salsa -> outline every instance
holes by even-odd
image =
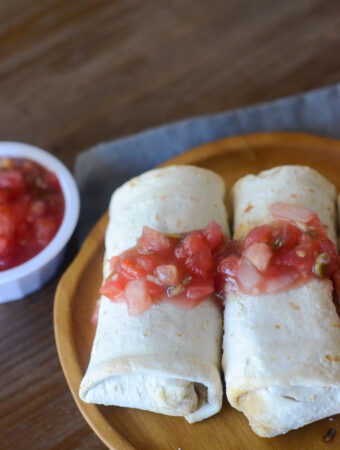
[[[0,158],[0,272],[17,266],[27,261],[43,250],[56,234],[61,224],[64,213],[64,197],[57,176],[36,162],[28,159],[16,158]]]
[[[110,263],[112,272],[106,280],[99,292],[114,301],[126,301],[130,315],[137,315],[145,311],[154,303],[167,301],[186,309],[190,309],[196,306],[214,292],[214,252],[224,241],[224,237],[221,227],[212,220],[205,229],[194,231],[185,235],[171,235],[163,234],[145,225],[136,246],[111,259]]]
[[[228,248],[228,242],[225,250],[216,262],[216,272],[215,283],[217,291],[239,291],[250,295],[273,294],[301,286],[313,278],[338,278],[339,257],[336,246],[327,236],[326,232],[317,215],[308,209],[278,202],[271,205],[270,210],[273,219],[273,223],[255,227],[238,246],[237,250]]]
[[[312,278],[331,279],[340,286],[339,258],[336,246],[327,236],[326,232],[317,215],[308,209],[282,203],[273,203],[270,208],[273,221],[269,224],[255,227],[249,233],[244,240],[228,240],[224,237],[222,228],[212,220],[205,229],[193,231],[185,235],[175,235],[163,234],[145,225],[136,246],[111,259],[110,264],[111,271],[100,290],[101,294],[116,302],[126,301],[129,315],[134,316],[142,313],[155,303],[165,301],[187,309],[195,307],[213,293],[222,298],[225,292],[238,291],[250,295],[259,295],[274,294],[303,285]]]

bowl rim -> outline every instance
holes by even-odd
[[[63,249],[69,240],[77,224],[80,211],[80,198],[78,188],[72,175],[65,165],[57,158],[48,152],[37,147],[25,143],[9,141],[0,141],[0,157],[19,158],[26,158],[37,162],[49,170],[53,171],[56,175],[60,183],[65,202],[65,208],[63,220],[56,234],[46,247],[35,256],[27,261],[15,267],[0,272],[0,285],[6,283],[25,277],[40,269],[56,257]]]

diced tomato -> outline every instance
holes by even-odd
[[[135,279],[142,278],[144,275],[143,271],[139,270],[132,262],[126,259],[121,259],[119,263],[118,262],[119,271],[128,279]]]
[[[261,225],[263,226],[258,226],[252,229],[246,237],[245,241],[244,242],[244,247],[246,248],[252,244],[255,243],[263,242],[267,243],[269,240],[271,235],[272,229],[273,228],[269,225]]]
[[[166,252],[171,246],[171,242],[170,238],[163,234],[145,225],[143,228],[142,234],[138,241],[138,249],[145,252]]]
[[[195,274],[201,277],[205,277],[212,271],[213,267],[213,261],[211,252],[209,248],[205,249],[200,252],[188,257],[185,261],[185,265],[189,270],[191,274]]]
[[[24,178],[20,171],[16,169],[8,169],[10,170],[1,171],[0,174],[0,189],[16,191],[23,191],[25,188],[25,183]]]
[[[222,242],[224,238],[223,232],[221,227],[218,223],[213,220],[212,219],[204,230],[202,230],[202,234],[205,238],[211,250],[215,250]]]
[[[125,294],[128,311],[130,316],[136,316],[144,312],[152,306],[152,299],[148,289],[148,285],[146,280],[139,279],[137,280],[133,280],[128,282],[125,289]]]
[[[245,249],[244,255],[256,268],[262,272],[266,270],[269,264],[272,257],[272,251],[266,243],[262,242],[256,243],[255,242]]]
[[[242,257],[239,266],[237,275],[237,279],[245,293],[250,294],[256,293],[254,290],[255,288],[260,289],[261,282],[263,281],[263,277],[257,270],[253,264],[246,258]]]
[[[172,264],[167,264],[169,265],[161,265],[157,266],[155,270],[155,274],[158,279],[162,285],[167,286],[177,286],[179,285],[181,281],[181,277],[179,272],[176,266]]]
[[[33,223],[35,219],[44,215],[46,211],[46,205],[44,201],[40,200],[34,200],[29,206],[29,208],[27,216],[27,220]]]
[[[186,297],[191,300],[203,300],[208,296],[214,293],[214,286],[212,280],[197,280],[197,279],[189,282],[186,289]]]
[[[195,231],[188,234],[182,241],[175,251],[175,254],[178,259],[180,259],[193,256],[203,251],[210,250],[210,249],[205,239],[200,231]]]
[[[100,289],[99,293],[105,296],[111,300],[116,300],[118,296],[122,294],[124,291],[127,283],[126,279],[121,275],[123,274],[116,273],[112,278],[105,281],[105,282]]]
[[[159,261],[155,255],[138,255],[136,261],[136,267],[147,273],[153,273]]]
[[[36,219],[35,224],[34,222],[35,237],[38,243],[43,247],[45,247],[52,238],[55,235],[57,226],[55,221],[54,218],[50,217],[41,217]]]

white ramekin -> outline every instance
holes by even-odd
[[[66,245],[70,238],[76,226],[79,217],[80,203],[79,193],[75,181],[68,169],[56,158],[47,152],[33,146],[27,144],[14,142],[0,142],[0,157],[25,158],[33,160],[55,173],[59,180],[65,200],[65,210],[63,220],[57,233],[50,243],[39,253],[34,257],[26,262],[18,266],[5,271],[0,271],[0,303],[16,300],[20,299],[42,287],[56,272],[63,258]]]

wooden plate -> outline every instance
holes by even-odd
[[[243,414],[230,407],[225,398],[222,411],[215,416],[200,423],[190,425],[183,418],[171,417],[133,409],[92,405],[84,403],[78,398],[78,389],[89,360],[95,329],[90,320],[98,294],[102,276],[102,264],[104,249],[104,235],[108,219],[105,213],[91,232],[75,260],[61,279],[55,296],[54,322],[57,347],[62,367],[73,396],[82,414],[97,435],[109,448],[146,450],[159,449],[189,450],[208,449],[315,449],[340,447],[340,414],[332,421],[326,419],[279,437],[269,439],[259,438],[251,431]],[[196,148],[173,159],[165,164],[192,164],[211,169],[223,176],[228,190],[238,178],[249,173],[255,173],[281,164],[297,164],[308,165],[318,170],[329,179],[340,189],[340,141],[308,135],[288,133],[266,133],[249,135],[225,139]],[[339,433],[331,443],[327,444],[321,439],[331,427]]]

